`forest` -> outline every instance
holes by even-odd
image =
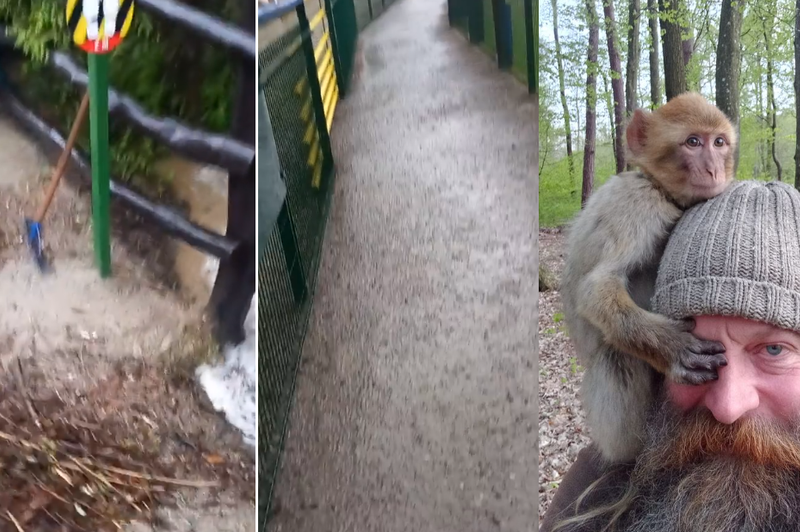
[[[625,124],[635,108],[656,108],[684,91],[698,91],[727,114],[739,131],[736,179],[782,180],[800,186],[796,69],[800,58],[800,44],[794,41],[800,25],[795,13],[800,9],[800,0],[542,0],[540,30],[540,101],[539,130],[540,226],[555,227],[570,221],[593,191],[612,175],[627,168],[624,148]]]

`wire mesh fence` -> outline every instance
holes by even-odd
[[[335,105],[331,103],[332,94],[345,94],[353,69],[358,29],[354,0],[325,0],[312,6],[310,21],[304,2],[294,2],[294,13],[280,14],[280,32],[259,50],[259,96],[265,101],[280,168],[280,178],[285,185],[285,196],[273,228],[262,232],[266,237],[259,260],[258,276],[259,392],[259,531],[266,529],[294,392],[295,381],[312,306],[332,190],[333,166],[329,134]],[[330,75],[329,53],[336,68],[336,76]],[[331,91],[330,84],[336,84],[338,91]]]
[[[354,3],[358,28],[360,30],[366,27],[373,19],[376,14],[374,10],[373,3],[376,3],[376,0],[354,0]],[[378,5],[381,0],[377,0]]]
[[[530,93],[538,92],[538,2],[534,0],[447,0],[449,25],[464,32],[472,43],[479,45],[490,54],[496,57],[499,68],[510,70],[526,82]]]
[[[365,27],[383,13],[395,0],[354,0],[357,24],[359,30]]]
[[[292,398],[296,373],[311,307],[313,290],[327,215],[329,188],[314,180],[318,171],[323,182],[331,178],[332,163],[319,147],[318,112],[314,103],[305,42],[310,40],[309,34],[302,31],[298,19],[294,26],[259,52],[260,96],[265,99],[274,135],[282,177],[286,186],[286,197],[259,261],[258,279],[259,387],[259,515],[266,516],[269,508]],[[265,518],[260,528],[265,529]]]

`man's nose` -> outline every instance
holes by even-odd
[[[749,412],[758,408],[760,400],[756,384],[746,365],[739,356],[726,356],[729,365],[719,368],[718,372],[719,378],[709,384],[703,401],[706,406],[720,423],[731,424]]]

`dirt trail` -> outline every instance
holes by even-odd
[[[99,531],[107,529],[75,512],[67,517],[57,512],[60,503],[48,490],[76,500],[92,490],[78,492],[77,472],[72,474],[73,490],[64,482],[35,486],[25,468],[38,468],[44,479],[70,453],[90,452],[81,459],[87,462],[119,455],[144,472],[151,468],[179,479],[215,481],[219,487],[201,488],[164,484],[164,500],[170,504],[156,511],[156,522],[129,524],[130,531],[254,531],[254,472],[252,452],[242,442],[241,434],[212,409],[194,381],[194,367],[217,357],[201,320],[199,307],[155,280],[148,270],[148,264],[128,253],[117,237],[112,242],[113,278],[101,280],[93,263],[89,199],[62,185],[44,223],[46,251],[55,271],[42,276],[33,263],[22,232],[23,215],[34,212],[50,173],[49,165],[35,145],[0,115],[0,162],[6,170],[0,177],[0,335],[0,414],[0,432],[13,435],[0,441],[0,464],[6,455],[13,461],[0,471],[0,485],[7,481],[22,482],[28,499],[34,498],[53,514]],[[38,464],[21,460],[22,441],[57,446],[49,461]],[[0,530],[14,529],[5,511],[22,512],[15,505],[26,501],[0,497]],[[43,512],[30,511],[25,531],[53,530]],[[147,513],[134,511],[132,503],[109,507],[109,513],[120,511],[125,520]],[[87,472],[81,482],[100,491]],[[135,489],[127,477],[118,486]],[[103,448],[86,451],[94,442]]]

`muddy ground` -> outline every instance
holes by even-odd
[[[4,168],[0,180],[0,364],[0,485],[12,487],[0,493],[0,530],[175,531],[254,531],[254,459],[252,450],[242,442],[241,435],[211,408],[194,379],[194,367],[219,356],[211,341],[199,306],[172,288],[174,281],[152,273],[161,267],[151,263],[147,253],[133,252],[116,237],[112,244],[113,278],[101,280],[93,263],[89,196],[62,185],[43,225],[47,255],[54,269],[43,276],[33,263],[23,235],[23,217],[34,213],[50,174],[49,164],[37,147],[0,114],[0,158]]]
[[[579,395],[582,368],[577,364],[575,350],[568,338],[563,318],[563,310],[559,292],[556,288],[539,294],[539,400],[539,514],[541,520],[562,478],[576,458],[578,452],[590,441],[585,432],[584,418]],[[564,261],[565,235],[561,229],[544,229],[539,231],[539,251],[541,264],[548,268],[557,278],[563,269]]]

